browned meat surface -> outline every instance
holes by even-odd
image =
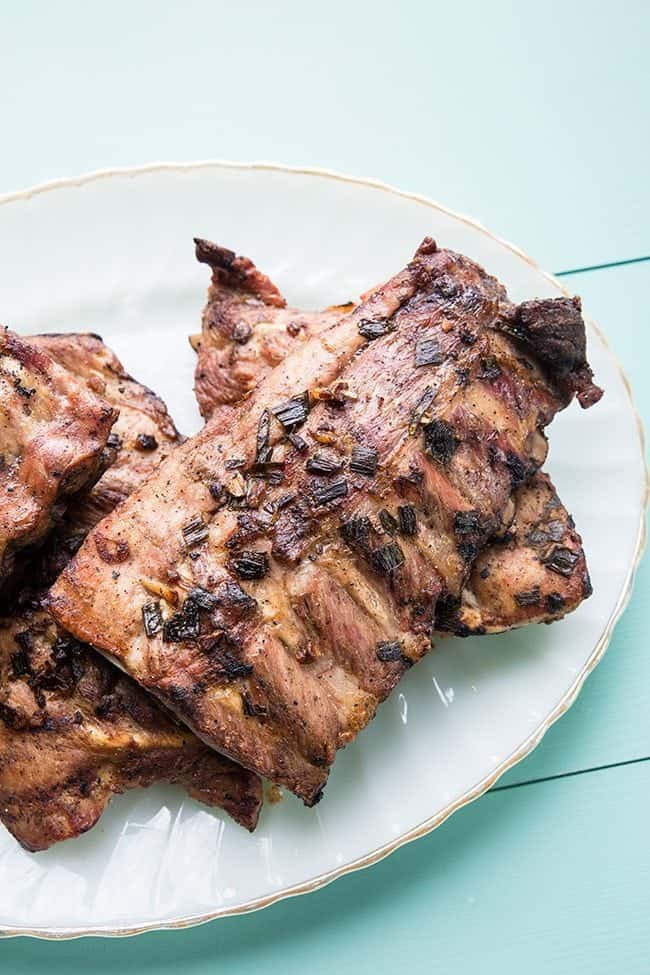
[[[42,539],[49,529],[60,504],[98,475],[115,413],[107,403],[96,396],[90,387],[59,366],[44,352],[0,326],[0,586],[12,571],[15,551]]]
[[[195,392],[201,413],[207,420],[218,405],[238,403],[252,391],[260,380],[298,345],[338,321],[352,306],[337,306],[318,312],[307,312],[289,307],[277,288],[249,259],[210,242],[196,239],[196,253],[198,260],[212,268],[212,281],[202,319],[202,333],[191,337],[191,343],[198,355],[195,377]]]
[[[51,580],[59,573],[84,539],[87,532],[132,492],[183,439],[177,430],[162,400],[153,392],[130,377],[119,360],[97,335],[71,333],[33,336],[28,341],[83,381],[120,413],[108,440],[106,452],[107,468],[101,477],[90,489],[82,491],[70,499],[66,511],[58,519],[40,557],[40,563]],[[27,562],[27,572],[33,579],[34,559]],[[25,574],[19,562],[18,577]]]
[[[514,520],[503,540],[485,549],[478,559],[463,591],[462,606],[453,600],[439,615],[442,628],[462,635],[492,633],[533,622],[551,622],[571,612],[590,592],[584,554],[570,518],[546,476],[538,473],[512,493]],[[202,240],[197,242],[197,258],[213,268],[211,287],[203,317],[203,336],[198,343],[197,389],[202,415],[209,416],[223,402],[235,402],[235,393],[241,386],[241,348],[245,347],[246,393],[261,381],[273,363],[277,364],[308,338],[325,332],[354,306],[350,305],[307,314],[292,308],[288,324],[286,304],[277,287],[245,257],[235,257],[233,252]],[[578,382],[590,380],[579,299],[526,302],[504,315],[508,331],[523,338],[537,338],[536,357],[555,368],[560,380],[577,369]],[[583,572],[555,575],[544,560],[545,552],[528,544],[531,531],[541,531],[552,509],[552,532],[556,537],[562,524],[563,532],[553,541],[577,554]],[[219,341],[222,355],[214,351]],[[210,382],[200,381],[209,373]],[[219,360],[218,369],[209,368]]]
[[[547,363],[542,370],[524,343],[503,333],[503,319],[512,312],[503,288],[472,262],[425,240],[410,264],[325,333],[305,343],[273,371],[241,407],[219,409],[201,433],[178,448],[126,502],[95,529],[50,592],[51,613],[71,632],[106,651],[218,750],[293,790],[309,804],[318,800],[337,749],[352,740],[408,667],[427,651],[438,608],[461,596],[474,558],[490,537],[507,527],[511,491],[539,468],[547,453],[543,429],[570,399],[570,373],[557,381]]]
[[[578,297],[557,299],[538,299],[521,303],[508,315],[504,315],[502,328],[527,346],[543,366],[551,372],[559,386],[569,395],[576,395],[581,405],[586,408],[597,402],[602,397],[602,391],[592,383],[593,375],[586,358],[586,336],[581,311],[581,302]]]
[[[180,783],[193,796],[210,805],[222,807],[247,829],[255,828],[261,803],[261,784],[258,777],[211,750],[181,726],[131,680],[95,652],[61,632],[42,605],[37,589],[51,583],[91,527],[134,490],[181,439],[160,398],[131,379],[115,356],[97,337],[89,335],[38,336],[29,341],[86,382],[121,413],[111,435],[110,449],[115,461],[93,488],[77,496],[43,548],[21,563],[23,584],[0,609],[0,819],[23,845],[34,851],[86,831],[96,822],[114,793],[160,781]]]
[[[478,555],[460,600],[451,600],[439,610],[438,627],[462,636],[499,632],[528,623],[553,621],[561,618],[576,608],[592,591],[581,541],[571,517],[561,503],[548,476],[539,472],[514,492],[515,512],[512,523],[502,539],[489,545]]]
[[[69,520],[92,527],[130,493],[182,440],[162,400],[155,393],[136,381],[129,375],[113,352],[95,334],[34,335],[29,341],[74,375],[83,380],[100,396],[118,411],[119,415],[108,441],[108,447],[111,452],[111,463],[100,479],[89,491],[77,496],[68,508]]]
[[[30,850],[42,850],[59,841],[79,835],[95,825],[114,793],[163,781],[181,784],[193,797],[209,805],[221,807],[249,830],[255,827],[262,797],[259,779],[207,747],[163,711],[138,685],[93,651],[62,635],[46,611],[28,607],[6,619],[0,618],[0,819],[22,845]]]

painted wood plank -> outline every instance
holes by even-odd
[[[242,918],[225,919],[192,931],[148,935],[121,942],[81,942],[52,945],[23,940],[0,945],[3,974],[26,975],[47,970],[50,975],[72,975],[92,968],[95,975],[108,975],[128,967],[142,975],[237,973],[243,975],[282,971],[284,975],[335,972],[339,975],[358,975],[359,971],[395,973],[468,972],[497,973],[526,971],[529,975],[602,975],[647,973],[650,948],[647,893],[650,882],[650,846],[647,842],[647,803],[650,792],[650,764],[579,776],[569,780],[490,794],[457,814],[433,834],[405,848],[373,868],[342,879],[324,890]]]
[[[397,7],[389,0],[306,4],[300,0],[279,0],[274,4],[198,2],[160,5],[150,0],[119,0],[103,5],[70,0],[63,6],[26,0],[5,13],[0,38],[0,89],[3,93],[1,191],[91,169],[163,159],[260,158],[331,167],[377,178],[429,195],[480,220],[527,250],[552,271],[647,253],[650,216],[650,130],[643,122],[647,107],[647,53],[650,7],[641,0],[628,0],[616,7],[587,0],[549,0],[541,5],[502,0],[441,4],[407,0]]]

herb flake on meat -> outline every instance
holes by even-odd
[[[425,422],[427,411],[432,404],[438,391],[436,386],[432,386],[426,388],[415,407],[409,427],[409,433],[412,437],[415,435],[419,426]]]
[[[217,668],[223,678],[230,680],[249,677],[253,672],[253,667],[240,659],[234,651],[224,646],[222,639],[218,639],[211,644],[205,651],[209,656],[212,664]]]
[[[445,356],[441,349],[437,338],[424,336],[418,338],[416,342],[415,367],[418,368],[430,365],[439,365],[444,362]]]
[[[533,589],[516,593],[514,598],[517,604],[522,607],[539,604],[541,597],[541,592],[539,587],[534,587]]]
[[[395,571],[403,565],[405,560],[404,554],[398,543],[392,542],[372,551],[370,558],[372,564],[375,569],[383,574],[389,574]]]
[[[426,425],[424,431],[425,448],[433,459],[444,465],[448,464],[458,448],[460,442],[454,435],[452,427],[445,420],[435,419]]]
[[[394,534],[397,532],[399,525],[398,521],[387,509],[383,508],[378,511],[378,518],[383,529],[390,534]]]
[[[316,486],[313,491],[313,498],[316,506],[322,506],[346,496],[348,493],[348,485],[346,480],[342,478],[329,484],[321,486]]]
[[[216,609],[219,603],[217,596],[204,588],[200,586],[196,586],[189,590],[188,598],[192,600],[200,609],[208,611]]]
[[[288,439],[294,448],[301,453],[307,451],[308,447],[308,443],[303,437],[293,431],[288,434]]]
[[[200,629],[199,606],[189,597],[185,602],[182,609],[174,614],[163,625],[163,641],[168,642],[184,642],[196,639],[199,635]]]
[[[355,446],[352,451],[350,462],[350,470],[361,475],[370,477],[374,476],[377,470],[378,462],[378,457],[376,449],[362,446]]]
[[[395,662],[403,660],[403,644],[399,641],[380,641],[376,647],[376,655],[379,660],[383,662]]]
[[[266,718],[269,710],[253,701],[249,694],[245,693],[242,694],[243,712],[248,716],[256,718]]]
[[[250,473],[256,477],[275,485],[282,483],[284,476],[284,461],[277,461],[269,460],[265,462],[256,462],[251,469]]]
[[[159,446],[155,436],[148,434],[140,434],[136,436],[135,444],[137,449],[144,452],[154,451]]]
[[[546,608],[550,613],[555,614],[561,611],[564,607],[566,602],[563,596],[557,592],[552,592],[547,595],[545,602],[546,604]]]
[[[250,580],[258,580],[264,577],[268,574],[270,566],[267,553],[255,551],[242,551],[235,557],[231,561],[232,568],[240,578]]]
[[[578,553],[574,552],[570,549],[562,546],[554,546],[552,550],[541,558],[541,562],[550,570],[558,574],[568,577],[571,575],[579,557]]]
[[[306,469],[309,473],[320,476],[330,476],[340,472],[343,466],[342,461],[330,457],[317,451],[313,456],[308,459],[306,463]]]
[[[417,515],[415,507],[411,504],[398,507],[399,528],[402,535],[407,536],[414,536],[417,532]]]
[[[368,517],[364,515],[356,515],[342,522],[340,531],[343,537],[349,544],[365,543],[369,538],[372,526]]]
[[[202,543],[208,538],[209,532],[209,528],[200,515],[197,515],[188,522],[182,529],[183,536],[186,548],[190,548]]]
[[[163,624],[163,620],[160,608],[160,603],[156,601],[142,605],[142,614],[145,633],[148,638],[153,638],[162,628]]]
[[[256,454],[255,459],[257,464],[261,464],[266,463],[271,460],[272,454],[272,449],[270,446],[270,429],[271,415],[268,409],[264,409],[260,415],[256,437]]]
[[[302,395],[291,398],[283,402],[272,408],[272,412],[282,425],[285,430],[292,431],[306,421],[309,411],[308,393],[303,393]]]
[[[457,545],[457,550],[462,559],[466,562],[473,562],[478,554],[478,547],[476,543],[472,541],[462,541]]]
[[[395,324],[390,319],[379,319],[373,320],[364,319],[360,323],[358,327],[359,334],[370,341],[377,339],[395,330]]]
[[[454,532],[459,535],[476,534],[480,533],[481,529],[481,519],[480,512],[476,510],[456,511],[454,518]]]
[[[19,649],[14,652],[11,656],[12,676],[17,679],[29,674],[31,670],[29,652],[28,648],[17,639],[24,634],[18,633],[15,638],[17,643],[19,643]]]
[[[213,481],[208,484],[208,489],[211,496],[215,501],[219,502],[224,500],[224,485],[217,481]]]
[[[493,355],[489,355],[480,358],[480,365],[477,374],[477,378],[482,380],[491,381],[497,378],[501,375],[501,369],[495,356]]]
[[[511,475],[512,486],[516,487],[523,483],[526,479],[528,474],[526,466],[520,457],[514,451],[508,451],[505,456],[505,463],[509,470]]]

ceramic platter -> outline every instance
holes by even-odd
[[[183,926],[268,905],[281,897],[309,892],[352,870],[367,866],[439,825],[454,811],[484,793],[502,773],[526,756],[569,705],[603,653],[627,599],[642,546],[646,481],[640,426],[621,370],[596,327],[589,326],[590,361],[607,396],[588,413],[574,405],[552,424],[549,469],[584,538],[595,594],[565,621],[489,638],[441,641],[426,660],[408,673],[370,727],[338,757],[322,803],[312,811],[290,796],[266,807],[254,836],[172,788],[157,787],[116,798],[96,829],[38,856],[24,852],[3,829],[0,833],[0,928],[3,933],[62,938],[85,934],[123,935],[150,929]],[[152,166],[61,181],[0,199],[0,320],[22,333],[90,330],[101,334],[133,375],[163,395],[180,429],[189,434],[201,426],[192,393],[193,355],[186,337],[197,328],[207,283],[207,270],[194,261],[192,237],[204,235],[251,257],[277,282],[293,304],[314,307],[350,300],[406,263],[425,234],[474,258],[505,283],[513,299],[560,295],[563,288],[523,254],[473,222],[428,200],[373,183],[329,173],[269,165],[201,164]]]

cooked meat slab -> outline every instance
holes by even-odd
[[[428,649],[438,607],[461,597],[473,560],[490,537],[504,529],[511,491],[537,470],[547,455],[543,429],[576,392],[597,398],[585,361],[559,374],[534,359],[540,336],[511,338],[503,329],[513,312],[502,286],[474,263],[425,239],[408,267],[370,295],[346,317],[290,355],[238,409],[221,408],[198,436],[180,446],[128,500],[94,530],[50,592],[51,612],[69,631],[112,655],[215,748],[294,791],[309,804],[318,800],[337,749],[354,739],[406,669]]]
[[[97,477],[115,414],[114,410],[84,383],[58,365],[44,352],[4,328],[0,328],[0,586],[10,573],[16,550],[41,540],[50,528],[59,503]]]
[[[39,850],[88,830],[97,821],[113,794],[160,781],[178,782],[193,796],[210,805],[222,807],[247,829],[255,828],[261,804],[261,784],[258,777],[211,750],[180,725],[130,679],[98,654],[61,631],[41,603],[40,590],[50,584],[82,541],[87,531],[141,483],[181,440],[161,400],[126,374],[120,362],[98,337],[90,335],[56,335],[31,338],[29,342],[86,382],[120,413],[108,445],[114,462],[92,488],[76,496],[43,548],[21,563],[23,585],[0,604],[0,819],[26,849]]]
[[[533,622],[552,622],[572,611],[591,591],[580,540],[548,477],[540,472],[514,490],[512,497],[513,521],[502,539],[497,539],[480,554],[464,589],[461,602],[452,599],[439,614],[440,628],[462,635],[493,633]],[[304,312],[288,308],[277,287],[246,258],[205,240],[196,240],[196,258],[212,267],[212,280],[202,320],[202,336],[192,341],[198,353],[196,390],[203,416],[209,417],[224,402],[236,402],[237,394],[247,395],[271,370],[310,337],[322,334],[353,308],[352,304],[330,308],[323,312]],[[527,329],[540,329],[546,348],[545,358],[561,373],[572,366],[575,352],[585,361],[584,329],[581,324],[578,302],[565,303],[529,302],[519,306],[519,313],[505,312],[505,327],[513,335],[525,338]],[[555,572],[544,559],[549,547],[530,544],[530,538],[537,538],[574,553],[576,572]],[[418,349],[419,362],[439,356],[434,342],[422,341]],[[534,312],[540,305],[547,310],[547,318]],[[546,320],[549,337],[539,325]],[[546,538],[547,522],[552,533]]]

